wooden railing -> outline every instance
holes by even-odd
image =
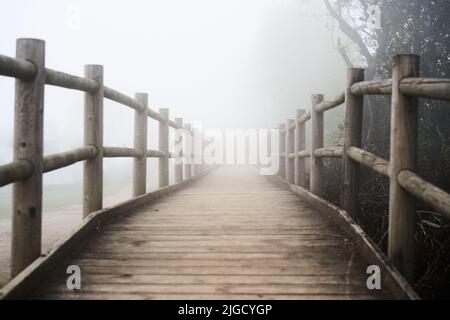
[[[415,198],[419,199],[450,220],[450,194],[424,180],[415,173],[417,148],[418,97],[450,101],[450,79],[432,79],[419,77],[419,57],[414,55],[399,55],[394,58],[393,79],[377,81],[364,81],[365,69],[348,69],[347,90],[331,101],[324,101],[323,95],[312,95],[312,111],[298,110],[295,120],[288,120],[286,124],[280,124],[280,169],[278,175],[290,183],[307,189],[305,158],[310,158],[310,192],[324,198],[323,158],[342,158],[341,207],[345,210],[357,221],[359,214],[358,196],[360,185],[360,164],[388,177],[390,181],[389,208],[389,236],[388,255],[390,260],[408,280],[413,281],[415,274],[415,235],[416,225]],[[392,95],[391,107],[390,152],[390,159],[386,160],[361,149],[363,105],[364,95]],[[324,148],[324,112],[338,106],[345,103],[344,147]],[[311,119],[311,150],[305,150],[305,123]]]
[[[184,129],[185,136],[194,134],[190,124],[183,125],[183,118],[177,118],[173,121],[169,119],[169,109],[160,109],[158,113],[148,108],[148,95],[144,93],[136,93],[134,99],[104,85],[102,65],[86,65],[84,78],[45,68],[45,42],[37,39],[18,39],[16,58],[0,55],[0,75],[16,78],[14,138],[14,162],[0,166],[0,187],[13,183],[13,218],[11,264],[11,275],[15,276],[41,255],[42,180],[43,173],[66,167],[84,160],[83,195],[83,217],[103,208],[103,157],[134,157],[133,172],[133,197],[137,197],[146,193],[147,158],[159,158],[159,188],[169,186],[169,157],[183,157],[184,162],[179,161],[175,166],[175,182],[181,181],[189,178],[202,172],[205,166],[200,163],[193,164],[193,158],[202,159],[203,155],[194,154],[194,149],[201,153],[204,147],[194,147],[194,139],[190,138],[185,141],[186,150],[177,154],[169,153],[169,127],[176,129]],[[43,157],[44,88],[46,84],[85,92],[84,119],[84,146],[73,150]],[[134,124],[134,148],[122,148],[103,146],[103,105],[104,97],[133,109],[135,113]],[[147,150],[147,123],[149,117],[159,122],[159,150]],[[183,134],[177,132],[177,143],[183,146]]]

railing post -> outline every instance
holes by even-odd
[[[408,77],[419,77],[419,57],[414,55],[399,55],[394,58],[393,81],[392,87],[390,159],[390,184],[389,219],[389,238],[388,255],[391,260],[408,281],[413,281],[415,277],[415,250],[416,212],[414,196],[410,194],[399,185],[397,178],[398,173],[405,169],[415,171],[416,167],[418,114],[418,98],[404,95],[400,90],[399,84],[402,79]]]
[[[245,157],[244,164],[247,164],[247,166],[250,162],[250,154],[249,156],[250,150],[250,139],[248,135],[247,136],[246,134],[244,144],[245,142],[245,148],[244,153],[245,151]]]
[[[32,176],[27,179],[16,182],[13,186],[13,206],[11,256],[11,275],[14,277],[41,255],[42,206],[42,183],[43,161],[43,125],[44,103],[45,67],[45,42],[37,39],[17,39],[16,57],[28,60],[33,62],[36,68],[36,77],[30,81],[16,80],[15,99],[14,138],[14,161],[22,160],[30,162],[34,168]]]
[[[202,136],[200,131],[196,128],[193,129],[194,139],[194,157],[193,155],[194,160],[194,164],[193,168],[194,172],[194,176],[196,176],[201,172],[202,158],[203,154],[202,149],[203,151],[202,142]]]
[[[192,134],[191,125],[190,124],[186,124],[185,126],[185,130],[186,134],[185,139],[184,161],[184,167],[185,179],[188,179],[192,177],[192,173],[193,145],[193,138]]]
[[[183,144],[183,119],[181,118],[175,118],[175,120],[176,124],[180,126],[180,129],[176,129],[176,134],[175,143],[180,146],[179,147],[180,152],[179,153],[179,157],[176,161],[175,168],[175,182],[179,182],[183,181],[183,159],[184,155]]]
[[[147,121],[148,95],[145,93],[135,93],[135,99],[141,103],[145,108],[143,112],[135,111],[134,126],[134,148],[139,151],[142,152],[142,156],[137,158],[133,158],[133,197],[137,197],[146,193],[147,158],[146,156],[147,150]]]
[[[362,95],[358,96],[352,94],[350,89],[354,83],[364,81],[364,77],[365,69],[351,68],[347,71],[346,104],[344,130],[344,142],[342,158],[342,170],[341,207],[345,210],[356,220],[359,216],[359,206],[358,201],[360,177],[360,165],[346,154],[349,147],[361,147],[363,107],[364,98]]]
[[[288,119],[286,125],[286,146],[285,148],[286,152],[285,163],[286,169],[285,167],[286,173],[286,181],[290,183],[291,184],[293,184],[295,179],[295,171],[294,173],[295,165],[295,158],[290,159],[289,154],[290,154],[294,153],[295,149],[294,142],[295,137],[294,136],[294,130],[289,128],[295,124],[295,123],[293,119]]]
[[[286,125],[284,124],[280,124],[279,127],[279,163],[278,176],[283,179],[285,179],[286,178],[285,159],[284,159],[286,151],[285,149],[286,145],[285,141],[286,135]]]
[[[321,148],[323,148],[324,142],[324,128],[323,113],[316,112],[315,106],[320,103],[324,100],[324,96],[321,94],[313,94],[312,97],[311,120],[311,128],[312,132],[311,139],[310,174],[310,188],[311,192],[321,197],[324,195],[323,167],[322,159],[314,156],[314,150]]]
[[[303,123],[299,123],[298,119],[305,114],[305,110],[299,109],[297,111],[295,123],[295,146],[294,150],[295,156],[295,176],[294,180],[294,184],[302,187],[306,187],[306,166],[304,157],[300,158],[298,155],[299,152],[305,149],[305,137],[306,139],[305,124]]]
[[[159,188],[165,187],[169,185],[169,156],[170,158],[169,149],[169,108],[160,108],[159,112],[164,118],[165,116],[165,121],[159,121],[159,150],[165,153],[164,157],[159,158]]]
[[[103,81],[103,66],[99,65],[85,65],[85,77],[99,82],[99,89],[93,93],[85,93],[84,124],[84,145],[91,145],[96,147],[97,153],[95,157],[84,162],[83,213],[83,217],[87,216],[92,212],[102,209],[103,199],[103,100],[104,96]]]

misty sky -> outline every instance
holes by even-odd
[[[294,115],[297,108],[310,108],[310,93],[323,93],[333,96],[344,88],[345,66],[333,46],[333,34],[327,27],[331,20],[326,14],[322,1],[280,0],[157,0],[146,1],[78,0],[67,1],[57,0],[19,0],[3,2],[0,23],[0,54],[15,56],[15,40],[21,37],[34,37],[46,40],[46,65],[50,68],[82,76],[84,64],[103,64],[105,68],[105,84],[131,96],[138,91],[150,92],[150,108],[170,107],[171,118],[181,116],[187,122],[202,121],[204,128],[261,128],[274,127]],[[83,93],[60,88],[46,87],[45,106],[45,154],[55,153],[81,146],[83,141]],[[105,146],[132,146],[133,111],[105,100]],[[12,79],[0,77],[1,107],[0,128],[0,163],[11,162],[14,83]],[[156,122],[149,120],[150,148],[156,148]],[[119,166],[125,162],[114,162]]]

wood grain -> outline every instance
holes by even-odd
[[[187,188],[160,201],[142,208],[96,231],[55,270],[44,286],[35,292],[34,298],[57,299],[304,299],[368,299],[389,297],[385,291],[369,291],[366,287],[366,265],[355,250],[351,241],[324,216],[312,209],[287,190],[283,190],[258,174],[257,168],[249,166],[223,166]],[[67,289],[65,269],[71,264],[79,264],[82,274],[82,290],[75,292]]]

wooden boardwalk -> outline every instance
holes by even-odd
[[[250,166],[223,166],[183,190],[114,221],[94,232],[62,263],[33,295],[33,298],[72,299],[319,299],[367,299],[390,298],[386,292],[366,289],[366,264],[346,236],[329,220],[320,213],[309,207],[290,192],[281,188],[258,174],[257,168]],[[73,291],[66,288],[66,267],[75,264],[81,268],[82,289]]]

